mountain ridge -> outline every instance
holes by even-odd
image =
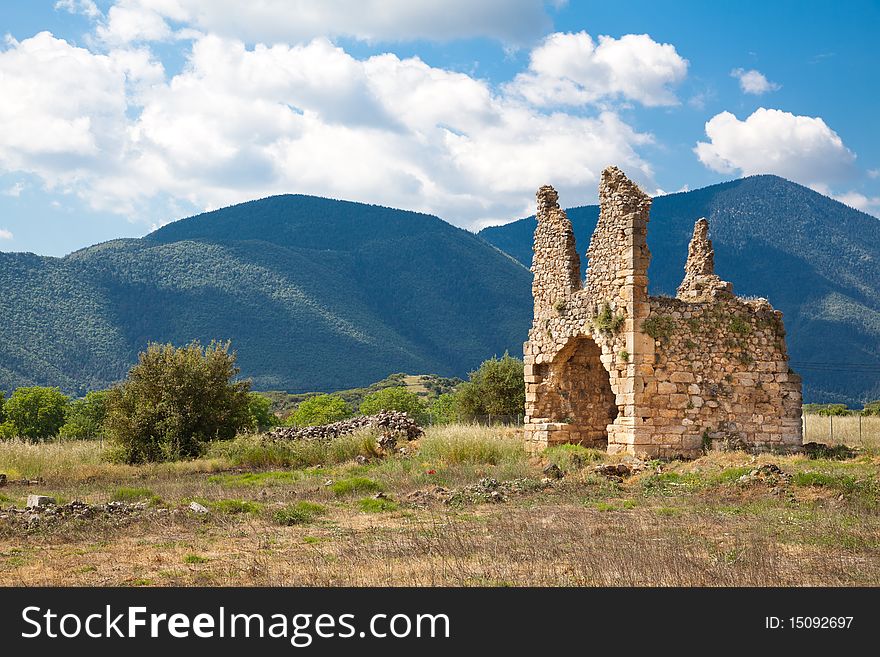
[[[255,388],[298,392],[359,387],[398,371],[434,372],[446,376],[464,376],[484,359],[508,351],[519,355],[531,321],[530,267],[534,216],[471,233],[430,214],[300,194],[285,194],[258,199],[181,219],[140,238],[112,239],[60,257],[0,253],[0,379],[0,390],[28,384],[57,385],[75,395],[119,381],[148,341],[183,343],[193,340],[232,339],[244,375],[254,377]],[[649,276],[651,294],[673,294],[681,280],[694,221],[701,216],[709,218],[718,272],[742,296],[765,296],[784,313],[793,365],[804,376],[806,401],[866,401],[880,396],[880,221],[777,176],[753,176],[654,198],[647,242],[653,254]],[[569,208],[582,263],[598,213],[597,205]]]

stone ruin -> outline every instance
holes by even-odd
[[[766,299],[744,299],[733,295],[731,283],[722,280],[714,273],[714,256],[706,219],[697,220],[690,244],[684,278],[675,297],[648,296],[649,252],[646,239],[651,199],[614,166],[603,171],[599,188],[600,215],[589,246],[587,278],[582,282],[572,226],[550,185],[537,191],[537,226],[534,238],[533,280],[534,320],[524,350],[526,397],[525,439],[532,452],[554,445],[572,443],[640,457],[696,457],[709,447],[733,447],[759,451],[797,452],[802,445],[802,398],[800,377],[789,368],[782,316]]]

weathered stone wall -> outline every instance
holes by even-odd
[[[706,219],[697,220],[679,298],[652,298],[647,295],[647,271],[650,258],[646,240],[651,199],[614,166],[603,171],[599,192],[601,213],[588,250],[589,266],[584,286],[577,279],[578,258],[569,220],[559,207],[555,191],[547,185],[539,190],[533,266],[535,317],[524,351],[526,391],[526,441],[535,450],[554,444],[573,442],[646,456],[695,456],[713,441],[747,445],[757,449],[795,449],[801,444],[801,390],[799,377],[789,370],[781,315],[764,300],[742,300],[733,295],[731,285],[714,274],[714,258]]]

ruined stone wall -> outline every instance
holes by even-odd
[[[669,298],[651,298],[651,312],[644,329],[655,339],[655,377],[648,385],[648,407],[654,428],[652,440],[658,456],[697,456],[708,446],[737,446],[760,450],[791,451],[801,445],[801,380],[788,366],[781,313],[773,309],[765,299],[743,300],[729,295],[698,303]]]
[[[604,170],[599,188],[600,216],[588,250],[589,266],[584,286],[576,279],[579,264],[570,222],[558,205],[556,192],[548,185],[539,190],[534,262],[535,316],[524,351],[526,394],[526,440],[532,450],[570,442],[647,456],[695,456],[712,443],[744,444],[756,449],[796,449],[801,443],[801,379],[789,370],[781,315],[764,300],[742,300],[733,295],[731,285],[714,274],[714,256],[705,218],[696,223],[678,299],[647,296],[649,253],[646,239],[650,199],[615,166]]]

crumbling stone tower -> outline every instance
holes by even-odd
[[[781,312],[774,310],[766,299],[743,300],[733,295],[732,286],[714,274],[714,255],[705,218],[696,222],[683,280],[676,298],[647,296],[649,255],[646,238],[651,200],[615,166],[603,171],[599,189],[600,216],[587,253],[589,264],[585,283],[580,281],[580,264],[572,228],[552,186],[538,189],[533,269],[534,321],[524,348],[526,395],[525,438],[533,452],[554,444],[573,443],[649,457],[696,456],[711,444],[724,443],[760,450],[794,451],[802,444],[800,377],[789,369]]]

